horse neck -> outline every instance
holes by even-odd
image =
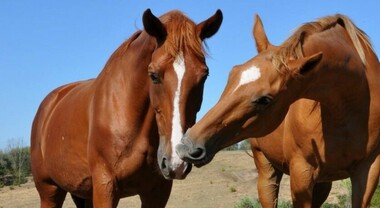
[[[305,42],[304,47],[305,57],[319,52],[323,52],[323,58],[305,77],[301,86],[299,98],[306,98],[314,100],[320,103],[321,109],[326,118],[331,118],[334,122],[340,120],[340,123],[344,123],[352,118],[359,119],[358,122],[364,122],[368,121],[368,115],[370,110],[371,94],[370,85],[368,77],[368,72],[374,70],[373,67],[368,67],[373,63],[363,63],[351,41],[347,35],[337,34],[336,31],[326,31],[324,33],[313,35]],[[366,49],[366,56],[369,57],[373,53]],[[341,29],[337,32],[345,32]]]
[[[151,55],[155,49],[155,45],[153,39],[149,37],[146,33],[142,32],[137,32],[119,47],[111,56],[107,62],[104,68],[97,78],[97,84],[105,86],[116,84],[125,84],[133,82],[139,82],[147,80],[147,69],[151,59]]]
[[[108,118],[109,125],[116,126],[122,134],[127,134],[132,137],[144,134],[143,136],[149,137],[152,129],[156,129],[155,125],[155,116],[154,111],[150,105],[149,92],[149,87],[150,83],[147,74],[148,66],[151,60],[151,55],[155,48],[155,41],[144,32],[140,34],[136,34],[116,50],[95,82],[96,88],[94,98],[94,107],[96,112]],[[155,131],[154,135],[158,134]],[[129,40],[133,42],[128,43]]]

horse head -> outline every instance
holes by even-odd
[[[151,104],[155,111],[159,135],[158,162],[160,169],[166,179],[184,179],[191,169],[191,164],[187,163],[180,159],[173,149],[179,143],[186,129],[192,126],[195,122],[196,118],[196,114],[200,109],[203,93],[204,84],[208,73],[208,68],[205,61],[205,53],[202,45],[202,41],[214,35],[218,30],[222,21],[222,12],[219,10],[211,17],[199,24],[195,24],[184,15],[177,11],[170,12],[159,18],[153,15],[149,9],[143,14],[143,21],[145,32],[155,39],[156,47],[152,55],[151,61],[148,68],[148,75],[151,79],[150,90],[150,98]]]
[[[290,104],[294,98],[287,88],[293,83],[298,81],[297,77],[301,76],[313,68],[314,64],[318,63],[322,56],[321,52],[311,56],[300,58],[289,58],[283,61],[279,54],[281,47],[271,45],[266,36],[260,17],[256,16],[253,32],[258,52],[258,55],[249,60],[243,64],[235,66],[230,72],[227,84],[217,104],[207,112],[205,116],[191,128],[187,131],[183,138],[181,143],[175,148],[181,158],[198,166],[204,165],[211,161],[215,154],[221,149],[247,138],[263,136],[276,128],[280,123],[284,117]]]

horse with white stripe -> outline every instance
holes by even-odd
[[[328,196],[332,181],[350,177],[352,184],[352,207],[369,207],[373,195],[379,181],[380,167],[380,68],[379,61],[366,35],[347,17],[343,15],[322,17],[314,22],[304,24],[280,46],[273,46],[268,40],[261,21],[257,16],[253,32],[257,44],[258,55],[244,63],[233,68],[227,84],[219,101],[203,118],[187,131],[180,145],[176,149],[181,158],[198,166],[206,165],[220,149],[250,137],[266,137],[252,140],[252,148],[259,174],[258,184],[260,201],[264,207],[275,207],[282,173],[289,173],[294,207],[319,207]]]
[[[41,198],[41,207],[61,207],[67,192],[71,193],[75,202],[78,207],[92,206],[106,208],[116,207],[120,198],[135,195],[140,195],[142,207],[165,207],[172,187],[172,179],[184,179],[191,169],[191,165],[181,160],[172,149],[179,142],[185,130],[195,123],[196,115],[201,106],[204,84],[208,73],[202,41],[217,33],[222,21],[222,14],[219,9],[213,16],[199,24],[194,23],[179,11],[172,11],[157,19],[148,9],[143,16],[144,31],[137,31],[114,52],[97,78],[65,85],[54,90],[46,97],[40,106],[33,123],[31,139],[31,148],[32,170],[35,184]]]

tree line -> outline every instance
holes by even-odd
[[[0,150],[0,187],[14,185],[19,185],[27,182],[27,177],[31,175],[30,147],[22,147],[21,142],[16,140],[12,140],[9,144],[7,150]]]
[[[237,143],[225,148],[224,150],[228,151],[239,150],[251,150],[250,143],[250,139],[247,139],[242,141],[238,143]]]

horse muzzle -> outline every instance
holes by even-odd
[[[169,160],[168,157],[162,157],[161,162],[159,162],[159,166],[162,174],[167,180],[177,179],[180,180],[185,179],[187,175],[191,172],[192,166],[192,164],[184,161],[177,157],[171,157]]]
[[[215,154],[207,154],[211,152],[207,152],[205,146],[203,145],[195,145],[192,141],[188,135],[188,131],[181,140],[181,143],[177,145],[175,147],[177,155],[183,160],[190,163],[194,164],[196,167],[200,167],[204,165],[205,165],[211,161],[214,155]]]

